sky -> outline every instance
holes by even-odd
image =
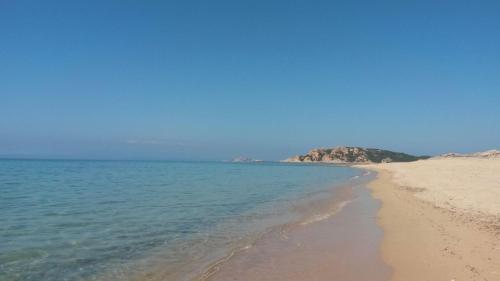
[[[431,155],[448,152],[472,152],[500,147],[500,1],[138,1],[46,1],[0,0],[0,157],[114,159],[220,160],[242,155],[258,159],[275,160],[307,152],[310,148],[343,145],[381,148],[410,153]]]

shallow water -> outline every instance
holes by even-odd
[[[230,259],[214,267],[206,280],[213,281],[251,281],[255,280],[268,281],[301,281],[305,280],[328,281],[334,280],[351,281],[367,280],[376,281],[390,280],[391,269],[381,259],[379,248],[382,237],[382,231],[377,224],[375,216],[380,204],[373,199],[364,185],[364,181],[360,180],[339,188],[334,191],[330,200],[324,200],[321,207],[316,209],[317,214],[312,214],[298,222],[286,225],[276,231],[271,231],[259,239],[251,246],[239,252]]]
[[[311,203],[331,195],[332,188],[362,174],[360,170],[344,167],[312,165],[291,165],[275,163],[242,164],[195,162],[99,161],[0,160],[0,280],[170,280],[186,280],[202,272],[205,267],[236,249],[244,247],[274,226],[292,222],[304,217],[311,209]]]

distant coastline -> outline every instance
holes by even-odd
[[[361,164],[378,163],[401,162],[408,162],[431,158],[428,156],[416,156],[404,153],[372,148],[353,147],[345,146],[338,146],[331,148],[318,148],[310,150],[307,154],[293,156],[282,161],[282,162],[293,163],[320,163],[343,164]]]

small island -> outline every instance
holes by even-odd
[[[264,162],[261,160],[259,160],[246,157],[242,156],[241,156],[234,158],[228,162],[237,163],[247,163],[260,162]]]

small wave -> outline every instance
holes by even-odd
[[[288,240],[288,238],[289,238],[287,233],[286,226],[282,226],[284,227],[281,227],[280,232],[280,236],[282,240]]]
[[[221,266],[231,259],[231,258],[239,252],[247,250],[253,247],[253,245],[252,244],[248,244],[244,246],[239,248],[236,248],[229,252],[229,254],[224,257],[220,259],[210,266],[208,268],[202,275],[195,279],[195,280],[199,281],[203,281],[207,280],[213,275],[219,271]]]
[[[325,220],[331,217],[339,212],[347,205],[353,201],[351,200],[347,200],[339,203],[333,209],[326,213],[322,214],[317,214],[306,220],[300,223],[300,225],[306,225],[314,223]]]
[[[251,248],[253,246],[250,244],[248,245],[247,245],[241,248],[241,250],[247,250]]]

